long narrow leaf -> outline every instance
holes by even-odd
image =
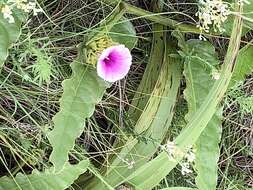
[[[138,138],[130,137],[124,146],[124,148],[118,153],[117,158],[112,163],[106,172],[104,180],[105,179],[111,186],[115,187],[119,185],[130,175],[147,162],[150,158],[157,150],[166,133],[171,122],[174,111],[173,110],[176,100],[178,90],[180,83],[181,75],[181,71],[180,62],[179,62],[173,58],[168,58],[168,50],[165,53],[165,58],[157,81],[155,87],[149,100],[135,127],[137,133],[148,139],[146,142],[140,141],[139,142]],[[87,189],[101,189],[105,188],[102,183],[98,180],[94,180]],[[132,169],[123,160],[127,160],[134,162]]]
[[[134,97],[129,110],[129,114],[133,123],[136,123],[145,107],[150,97],[155,85],[162,65],[165,48],[165,43],[164,41],[165,35],[163,31],[164,27],[159,24],[155,24],[153,27],[153,30],[156,31],[153,36],[152,47],[150,54],[150,58],[146,68],[140,84]]]
[[[237,56],[240,44],[242,24],[242,20],[241,17],[235,17],[234,25],[227,53],[225,58],[220,80],[216,81],[210,92],[200,107],[190,119],[185,130],[175,139],[175,143],[182,151],[186,151],[188,147],[193,145],[198,139],[202,132],[205,128],[215,112],[216,112],[216,108],[223,97],[229,84],[234,66]],[[162,152],[154,159],[140,168],[125,180],[140,190],[143,189],[147,190],[151,189],[159,183],[178,163],[182,159],[183,155],[178,156],[173,160],[168,156],[166,152]],[[242,7],[240,6],[236,9],[241,12]]]
[[[186,88],[184,92],[185,98],[188,104],[188,112],[186,120],[192,116],[204,101],[210,90],[214,84],[215,80],[211,76],[212,71],[218,63],[218,59],[215,52],[215,48],[211,44],[211,43],[198,40],[191,40],[187,42],[187,46],[192,55],[190,55],[185,63],[184,73],[186,80]],[[196,180],[196,184],[199,189],[212,190],[216,190],[217,178],[217,172],[218,168],[217,164],[219,157],[219,143],[221,136],[221,113],[219,110],[212,118],[200,136],[195,145],[196,151],[196,155],[195,166],[197,174]]]

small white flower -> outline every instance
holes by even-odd
[[[10,6],[6,5],[5,4],[1,10],[2,13],[4,18],[9,20],[7,21],[10,23],[14,23],[14,17],[12,15],[12,11]]]
[[[168,155],[171,161],[177,161],[174,159],[178,157],[182,157],[184,156],[184,152],[178,147],[176,146],[174,142],[169,141],[165,144],[160,146],[163,151],[167,152]]]
[[[36,3],[35,1],[23,0],[8,0],[6,5],[3,6],[1,10],[5,19],[8,19],[9,23],[14,23],[14,17],[12,15],[12,9],[15,8],[19,9],[26,13],[33,11],[33,15],[35,16],[40,12],[42,12],[43,11],[39,8],[37,8]]]
[[[118,158],[128,166],[128,169],[132,169],[134,167],[135,163],[135,161],[134,160],[130,160],[127,158],[125,159],[119,156]]]
[[[198,28],[202,31],[209,32],[210,26],[213,26],[215,31],[219,30],[217,31],[223,32],[224,30],[224,28],[222,28],[223,23],[227,20],[229,14],[231,13],[228,4],[227,4],[221,0],[199,0],[199,11],[195,15],[199,17],[199,22],[197,25]]]
[[[199,40],[203,41],[207,41],[207,40],[201,33],[199,36]]]
[[[128,169],[132,169],[134,167],[135,161],[132,160],[131,162],[128,162]]]
[[[190,151],[185,155],[185,157],[187,160],[187,161],[191,163],[192,162],[195,160],[195,156],[194,152]]]
[[[186,162],[184,163],[179,164],[181,165],[181,171],[182,175],[185,175],[193,172],[190,168],[190,164]]]
[[[33,10],[33,15],[36,16],[38,15],[38,13],[42,12],[42,9],[38,8],[35,7]]]
[[[130,160],[126,158],[126,159],[121,160],[126,163],[128,167],[128,169],[132,169],[134,167],[135,161],[133,160],[130,161]]]
[[[168,154],[172,157],[174,156],[176,148],[175,144],[172,142],[168,141],[166,145],[164,146],[166,146],[166,150]]]
[[[220,78],[220,73],[217,71],[213,71],[212,74],[212,78],[215,80],[219,80]]]

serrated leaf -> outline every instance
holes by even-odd
[[[232,86],[236,83],[244,80],[246,76],[247,75],[252,73],[253,71],[253,46],[251,45],[246,45],[246,46],[242,48],[239,52],[237,61],[230,84],[230,86]]]
[[[33,172],[33,173],[29,175],[19,174],[13,179],[14,178],[4,177],[0,178],[0,190],[64,190],[69,187],[70,187],[79,176],[86,171],[88,166],[89,166],[89,162],[88,160],[84,160],[79,163],[80,164],[74,165],[66,164],[61,172],[57,173],[53,173],[53,168],[45,170],[44,172],[34,171]]]
[[[124,19],[118,22],[120,23],[114,25],[111,30],[109,34],[110,37],[116,42],[123,44],[131,50],[132,49],[133,49],[137,42],[138,38],[137,38],[135,29],[133,25],[129,20],[124,18]]]
[[[83,130],[84,124],[86,119],[92,115],[95,109],[95,105],[99,103],[105,91],[108,86],[108,84],[98,77],[96,71],[85,66],[79,62],[75,60],[71,65],[73,73],[71,78],[64,81],[63,84],[63,94],[60,100],[60,111],[54,116],[53,121],[55,126],[53,130],[49,133],[48,138],[53,148],[53,150],[50,156],[50,160],[54,165],[57,172],[67,163],[68,159],[68,153],[74,146],[75,139],[80,135]]]
[[[192,116],[204,101],[210,90],[214,84],[214,80],[211,75],[212,69],[207,64],[207,63],[214,67],[218,64],[218,59],[214,47],[208,42],[197,40],[191,40],[187,42],[187,44],[189,49],[192,53],[185,63],[184,75],[186,80],[186,88],[184,92],[185,98],[188,104],[188,113],[186,118],[191,118]],[[197,173],[196,182],[198,188],[208,190],[215,190],[217,182],[217,172],[218,168],[217,164],[219,157],[219,143],[221,136],[221,112],[217,112],[212,118],[209,122],[204,131],[203,131],[195,145],[196,150],[196,154],[195,167]]]
[[[93,69],[86,67],[77,60],[73,63],[71,65],[73,73],[71,79],[68,79],[63,82],[63,93],[62,97],[60,101],[60,110],[53,119],[54,125],[54,129],[49,133],[48,137],[51,144],[53,148],[53,150],[50,156],[50,160],[55,167],[55,171],[60,171],[64,164],[68,162],[68,153],[74,146],[75,140],[82,132],[86,119],[90,117],[93,113],[95,109],[95,105],[99,103],[105,91],[110,85],[97,76],[97,74],[94,68]],[[124,13],[125,9],[119,6],[118,6],[110,16],[108,20],[104,20],[101,24],[101,28],[93,31],[88,35],[87,39],[86,44],[90,42],[99,37],[103,36],[106,32],[110,31],[113,26],[121,19]],[[128,34],[126,32],[133,32],[133,30],[125,31],[125,35],[133,35],[132,33]],[[113,41],[118,42],[119,38],[115,39],[113,36]]]
[[[15,23],[10,23],[9,24],[8,19],[3,18],[3,16],[1,12],[0,15],[0,37],[1,41],[0,48],[0,68],[2,67],[8,55],[8,50],[11,46],[18,38],[21,32],[21,24],[24,19],[25,19],[23,15],[13,13],[13,15],[15,19]]]

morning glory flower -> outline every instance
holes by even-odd
[[[121,79],[125,77],[129,71],[132,63],[132,57],[130,52],[128,48],[127,48],[123,45],[116,45],[105,49],[103,51],[98,59],[97,66],[97,75],[106,81],[110,82],[114,82]]]

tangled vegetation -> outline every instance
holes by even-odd
[[[0,5],[0,178],[0,190],[156,190],[249,190],[253,188],[253,46],[253,0],[247,0],[127,0],[53,0],[1,0]]]

